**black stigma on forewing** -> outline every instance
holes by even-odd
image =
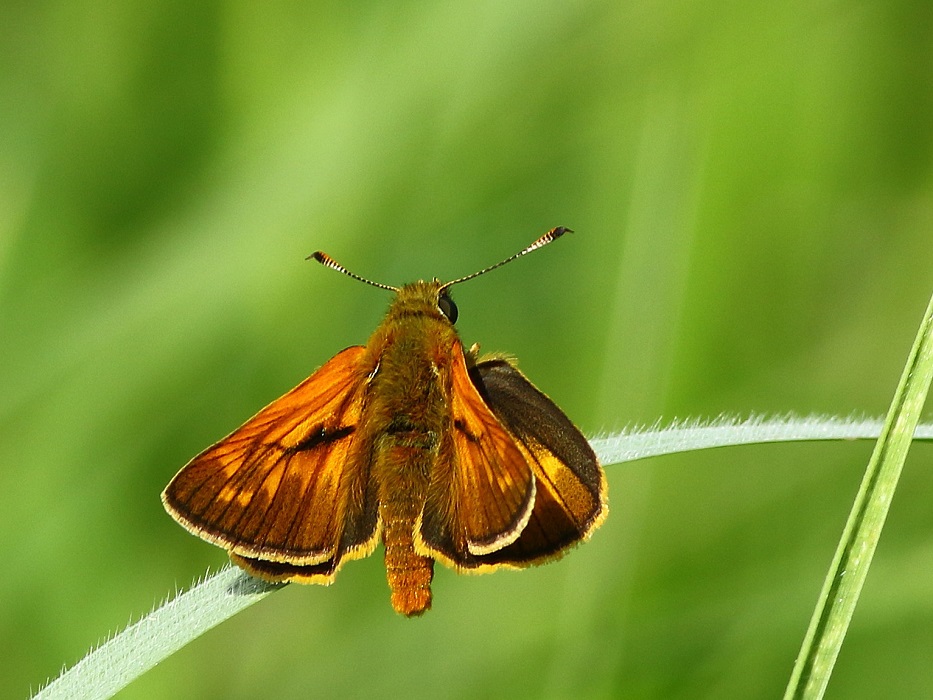
[[[320,445],[338,441],[343,439],[355,431],[355,426],[346,426],[328,431],[322,426],[307,436],[294,446],[286,448],[286,452],[290,454],[313,449]]]
[[[459,419],[454,419],[454,425],[455,429],[459,430],[467,439],[473,442],[479,442],[479,437],[471,432],[469,430],[466,425],[463,421]]]

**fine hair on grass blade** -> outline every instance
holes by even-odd
[[[178,595],[94,649],[80,661],[38,692],[33,698],[39,699],[98,700],[111,697],[135,679],[188,643],[232,615],[256,602],[281,586],[261,581],[234,567],[226,567],[215,574],[207,576],[191,589]]]
[[[933,376],[933,299],[931,299],[909,356],[879,438],[871,457],[822,589],[784,696],[785,700],[797,698],[821,698],[825,691],[869,569]]]

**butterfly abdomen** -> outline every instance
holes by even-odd
[[[393,444],[393,436],[386,435],[377,451],[375,466],[381,477],[380,519],[383,524],[383,540],[385,547],[385,562],[393,607],[397,612],[410,616],[419,615],[429,609],[431,604],[431,583],[433,576],[433,559],[418,555],[414,548],[413,534],[423,505],[427,484],[428,462],[433,459],[433,452],[422,447]]]

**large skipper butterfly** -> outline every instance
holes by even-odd
[[[353,274],[321,251],[308,256],[328,267],[396,294],[385,318],[365,345],[345,348],[294,389],[267,406],[238,429],[191,460],[168,485],[161,497],[169,514],[193,534],[227,549],[233,561],[251,574],[269,581],[329,584],[346,561],[368,556],[382,539],[393,609],[411,617],[430,609],[434,559],[461,572],[485,572],[502,567],[521,568],[558,558],[572,545],[588,537],[607,515],[606,478],[590,445],[569,419],[504,356],[477,357],[478,346],[465,351],[454,327],[458,311],[449,294],[450,287],[501,266],[559,238],[569,230],[559,226],[503,262],[451,282],[421,281],[398,288],[375,283]]]

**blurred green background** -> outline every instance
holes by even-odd
[[[356,272],[386,283],[464,275],[511,254],[556,224],[578,231],[540,252],[455,290],[464,341],[516,354],[525,372],[589,434],[657,420],[749,413],[884,413],[931,291],[933,235],[933,5],[928,0],[841,2],[681,2],[279,3],[73,0],[0,3],[0,526],[5,572],[0,581],[0,697],[20,697],[193,578],[227,560],[223,552],[186,534],[162,510],[158,493],[181,465],[347,345],[364,342],[385,311],[390,296],[303,260],[319,247]],[[332,588],[290,586],[202,637],[124,691],[124,698],[201,697],[775,698],[782,692],[872,446],[847,443],[733,448],[609,467],[611,516],[590,543],[546,568],[473,577],[438,571],[433,612],[413,622],[391,612],[380,554],[345,567]],[[921,444],[913,451],[859,609],[829,688],[835,698],[933,696],[933,452]]]

